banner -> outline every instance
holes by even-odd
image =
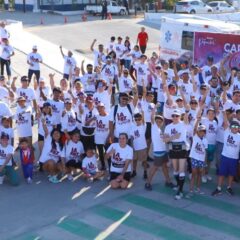
[[[212,56],[214,59],[214,64],[218,65],[223,58],[228,57],[226,65],[230,68],[235,67],[240,68],[240,35],[228,34],[213,33],[203,32],[196,32],[194,40],[194,63],[200,66],[206,65],[208,56]]]

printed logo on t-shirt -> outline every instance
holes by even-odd
[[[72,148],[70,154],[73,158],[75,158],[79,155],[78,154],[77,148]]]
[[[56,106],[57,105],[52,104],[52,109],[54,113],[59,113],[59,111]]]
[[[76,124],[76,120],[72,115],[68,115],[68,123],[71,127],[72,126]]]
[[[67,58],[66,62],[68,65],[72,65],[71,59],[69,58]]]
[[[124,78],[123,83],[125,88],[130,88],[130,86],[127,80],[125,79]]]
[[[140,134],[138,130],[135,130],[134,133],[134,137],[135,139],[140,137]]]
[[[138,70],[138,74],[140,75],[144,75],[145,73],[142,67],[139,67]]]
[[[23,96],[26,100],[27,102],[28,98],[28,97],[25,92],[21,92],[21,90],[19,94],[22,98]]]
[[[111,69],[106,67],[105,70],[105,75],[110,76],[112,75]]]
[[[171,130],[171,135],[174,135],[178,133],[178,131],[174,128],[172,129]]]
[[[150,103],[148,106],[148,111],[151,112],[152,112],[153,108],[153,107]]]
[[[216,130],[213,124],[209,124],[208,132],[211,133],[216,133]]]
[[[233,85],[233,91],[238,90],[239,90],[239,89],[238,85]]]
[[[0,158],[6,158],[7,154],[3,151],[5,150],[0,150]]]
[[[197,143],[195,146],[195,151],[199,154],[204,154],[204,152],[201,144]]]
[[[53,148],[52,148],[49,155],[51,156],[58,157],[59,155],[59,151],[57,149]]]
[[[97,120],[96,123],[97,127],[97,131],[104,131],[102,132],[109,130],[106,128],[106,124],[103,123],[102,120]]]
[[[28,120],[24,118],[26,117],[22,116],[24,115],[20,113],[18,114],[17,115],[17,122],[16,120],[17,124],[24,124],[28,122]]]
[[[117,113],[117,116],[118,124],[125,124],[130,122],[130,120],[126,118],[128,117],[123,114],[125,113],[120,112],[122,113]]]
[[[122,163],[122,160],[124,160],[120,157],[120,153],[114,153],[113,155],[113,159],[112,163],[114,167],[119,168],[123,168],[125,164],[126,163]]]
[[[232,135],[228,135],[227,142],[227,146],[233,147],[237,147],[236,143],[235,145],[235,140],[234,140]]]

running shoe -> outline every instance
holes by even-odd
[[[131,173],[131,178],[133,178],[137,175],[136,171],[133,170],[132,175]]]
[[[206,176],[202,176],[201,181],[202,179],[202,183],[207,183],[207,177]]]
[[[171,182],[165,182],[165,187],[172,188],[170,189],[175,189],[176,187],[176,191],[178,189],[176,185]]]
[[[143,178],[143,179],[147,179],[148,178],[147,171],[144,171]]]
[[[50,176],[49,179],[50,182],[53,183],[59,183],[60,182],[57,177],[58,176]]]
[[[30,184],[33,182],[31,177],[28,177],[27,179],[27,183]]]
[[[187,193],[185,197],[188,199],[194,196],[194,192],[193,191],[189,191],[188,194]]]
[[[68,180],[72,182],[74,179],[72,175],[70,173],[67,178],[68,178]]]
[[[152,191],[152,185],[150,183],[146,183],[145,185],[145,189],[149,191]]]
[[[232,195],[233,197],[234,193],[231,187],[228,187],[226,191],[231,197]]]
[[[208,175],[206,177],[208,181],[212,181],[212,177]]]
[[[202,195],[204,194],[203,190],[202,192],[200,188],[196,188],[195,191],[195,193]]]
[[[183,193],[182,192],[178,192],[175,196],[175,198],[174,196],[175,200],[179,200],[183,198]]]
[[[216,188],[212,193],[212,194],[210,195],[215,196],[222,194],[222,191],[220,189]]]

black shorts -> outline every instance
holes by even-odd
[[[110,173],[110,181],[116,179],[120,174],[121,176],[121,173],[111,172]],[[125,180],[129,182],[131,178],[131,173],[130,172],[126,172],[124,175],[123,179],[124,177],[124,181]]]
[[[120,64],[122,67],[125,63],[125,60],[124,59],[120,59]]]
[[[82,169],[82,162],[77,162],[74,160],[68,160],[70,161],[66,162],[65,166],[68,167],[70,167],[78,169]]]
[[[44,136],[40,134],[38,134],[38,141],[44,141]]]
[[[172,159],[178,159],[187,158],[188,154],[189,153],[185,150],[178,151],[170,150],[169,153],[169,158]]]
[[[151,139],[151,123],[150,122],[146,122],[146,127],[145,138],[147,139]]]

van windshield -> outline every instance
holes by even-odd
[[[193,51],[193,43],[194,33],[192,32],[187,31],[183,31],[182,34],[182,44],[181,48],[185,50]]]

